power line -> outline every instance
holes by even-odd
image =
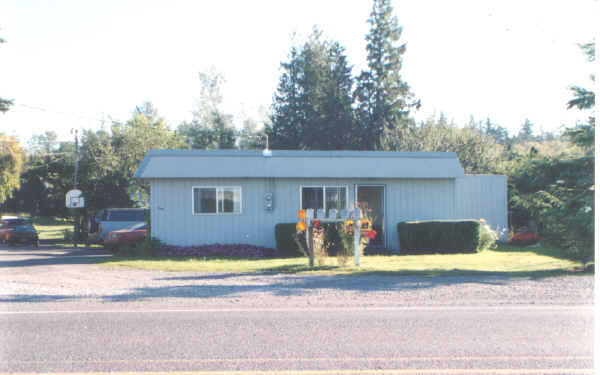
[[[37,106],[31,106],[26,104],[18,103],[14,103],[14,105],[28,109],[33,110],[44,112],[51,113],[64,116],[68,116],[81,119],[86,119],[88,120],[102,122],[100,123],[104,124],[105,120],[104,118],[100,118],[94,117],[80,113],[51,110]],[[119,122],[119,121],[112,119],[109,115],[109,119],[114,122]]]

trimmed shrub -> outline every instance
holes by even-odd
[[[304,250],[300,250],[297,243],[301,243],[305,249],[306,240],[304,235],[297,236],[296,231],[296,223],[281,223],[275,225],[275,237],[277,250],[275,254],[277,256],[286,256],[293,257],[306,256]],[[321,224],[325,229],[325,248],[329,256],[335,256],[337,252],[343,250],[343,246],[335,223],[323,223]]]
[[[162,249],[165,245],[162,244],[160,240],[154,238],[152,239],[147,239],[146,237],[143,241],[118,248],[117,254],[124,256],[134,256],[147,257],[160,256],[162,253]]]
[[[306,255],[298,247],[297,241],[295,240],[296,236],[296,223],[281,223],[275,225],[275,229],[276,251],[275,256],[292,257],[297,257]]]
[[[480,222],[476,220],[448,220],[446,221],[426,221],[404,222],[398,224],[397,228],[401,252],[406,254],[463,253],[473,253],[478,251],[480,239]]]

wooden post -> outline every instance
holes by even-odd
[[[360,234],[361,224],[361,220],[359,219],[355,219],[354,224],[354,239],[355,261],[355,265],[356,267],[360,267],[360,240],[361,232]]]
[[[313,209],[306,209],[306,216],[305,220],[306,224],[306,233],[307,249],[309,257],[309,267],[312,268],[314,267],[314,255],[313,246],[312,231],[312,227]]]
[[[355,266],[360,268],[360,241],[361,231],[360,233],[361,228],[362,220],[361,222],[362,217],[362,213],[360,208],[355,208],[352,214],[354,221],[354,239],[355,261]]]

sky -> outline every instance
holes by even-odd
[[[200,84],[198,73],[213,67],[225,77],[223,110],[233,115],[238,126],[246,116],[260,121],[261,109],[269,109],[281,74],[280,64],[288,59],[291,46],[303,43],[315,24],[326,38],[340,42],[345,48],[355,76],[366,67],[365,39],[372,2],[365,0],[303,0],[137,1],[122,0],[80,1],[3,0],[0,4],[0,36],[7,41],[0,46],[0,97],[14,99],[15,104],[6,114],[0,114],[0,131],[18,137],[24,146],[32,135],[54,130],[61,140],[72,140],[71,129],[106,129],[111,120],[126,122],[136,107],[150,99],[172,128],[189,119],[199,100]],[[557,131],[587,118],[587,113],[566,109],[566,102],[571,98],[570,85],[591,86],[590,75],[598,66],[588,62],[578,46],[598,35],[597,19],[600,14],[598,1],[486,0],[392,0],[396,17],[403,28],[402,42],[408,44],[401,74],[423,106],[414,117],[419,121],[441,113],[459,125],[466,124],[471,116],[483,122],[486,118],[516,134],[526,117],[534,123],[534,131]]]

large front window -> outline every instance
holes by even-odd
[[[241,187],[193,187],[193,214],[206,214],[241,213]]]
[[[301,209],[314,209],[315,211],[319,209],[324,209],[326,216],[329,216],[329,209],[337,209],[339,211],[347,208],[347,188],[344,186],[335,186],[333,187],[301,187],[301,194],[302,198],[301,205]]]

